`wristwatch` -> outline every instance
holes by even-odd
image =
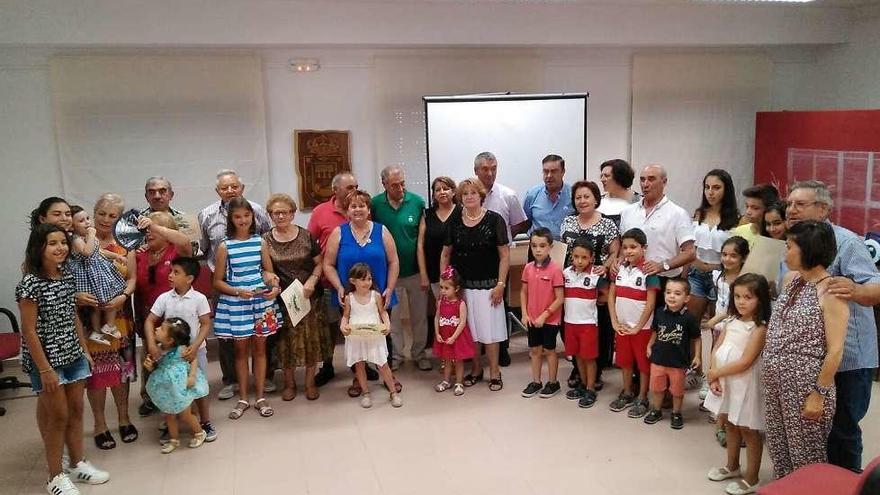
[[[662,267],[664,271],[668,271],[671,270],[671,267],[668,260],[664,260],[662,264]]]
[[[833,388],[829,387],[822,387],[817,383],[813,385],[813,389],[822,396],[827,398],[830,394]]]

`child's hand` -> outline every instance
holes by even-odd
[[[181,358],[186,361],[191,363],[195,358],[197,349],[193,346],[187,346],[181,354]]]
[[[546,319],[543,312],[540,316],[533,321],[533,326],[537,328],[540,328],[544,326]]]
[[[451,345],[453,345],[457,339],[457,337],[453,335],[448,339],[447,338],[446,344]]]
[[[646,354],[648,358],[650,358],[652,351],[652,346],[650,345],[648,345],[646,350]]]
[[[719,381],[715,380],[710,382],[709,387],[710,391],[716,396],[721,396],[722,394],[722,387]]]
[[[523,325],[527,328],[530,326],[533,326],[533,324],[529,318],[526,311],[524,309],[523,312],[521,321]]]
[[[381,330],[382,335],[388,335],[390,331],[390,327],[388,324],[382,323],[379,327]]]
[[[616,323],[612,323],[613,330],[619,335],[625,335],[622,324]]]
[[[267,291],[261,292],[260,294],[263,298],[268,300],[273,299],[279,295],[281,291],[278,287],[272,287]]]
[[[447,343],[442,337],[440,334],[440,333],[435,332],[435,341],[442,344],[446,344]]]
[[[87,236],[91,236],[92,237],[96,236],[96,230],[93,226],[89,225],[86,230]]]
[[[144,360],[143,365],[144,368],[150,371],[151,371],[155,368],[155,363],[152,357],[148,354]]]
[[[196,379],[196,375],[191,373],[188,377],[187,384],[187,388],[193,388],[195,385]]]
[[[634,326],[627,325],[626,328],[626,333],[629,335],[634,335],[641,331]]]
[[[238,293],[238,297],[242,299],[247,299],[245,300],[251,299],[254,297],[254,293],[252,291],[248,290],[239,290]]]
[[[346,323],[346,324],[341,325],[340,329],[341,329],[342,334],[346,336],[350,335],[351,331],[352,330],[350,325]]]
[[[696,370],[700,369],[701,365],[701,358],[698,356],[693,359],[693,360],[691,364],[691,368],[695,370]]]
[[[153,362],[157,361],[160,356],[160,353],[158,347],[154,344],[148,344],[147,347],[148,357],[152,357]]]

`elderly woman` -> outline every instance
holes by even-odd
[[[508,338],[503,298],[509,266],[509,241],[506,224],[501,216],[482,206],[488,192],[477,178],[468,178],[459,183],[456,193],[462,204],[461,214],[450,216],[447,235],[441,257],[441,271],[451,264],[462,278],[462,286],[467,307],[467,319],[476,346],[471,373],[465,376],[463,384],[469,387],[483,380],[483,370],[480,356],[482,344],[486,346],[486,354],[489,360],[489,390],[500,391],[503,386],[499,364],[499,343]]]
[[[426,208],[419,229],[417,254],[420,266],[425,266],[429,283],[435,298],[439,295],[440,259],[450,219],[456,216],[460,216],[461,207],[457,204],[455,193],[456,185],[452,178],[441,176],[436,178],[432,181],[431,188],[433,201],[430,207]],[[433,330],[428,334],[433,336]]]
[[[136,275],[135,312],[138,323],[137,332],[143,339],[143,323],[157,298],[169,289],[168,277],[171,271],[171,262],[176,256],[192,256],[192,245],[188,237],[179,231],[175,220],[168,212],[152,212],[139,220],[139,228],[147,230],[145,248],[136,252]],[[149,372],[144,368],[140,391],[143,402],[139,408],[139,415],[146,416],[157,410],[146,393],[145,386]]]
[[[362,262],[370,266],[375,286],[382,295],[388,310],[398,303],[394,290],[399,272],[399,262],[394,241],[387,228],[370,220],[370,195],[362,190],[356,190],[347,194],[342,206],[347,212],[348,222],[334,229],[328,239],[325,249],[323,264],[325,276],[336,291],[331,296],[331,303],[338,306],[344,297],[349,271],[355,263]],[[359,397],[363,393],[356,377],[348,391],[350,397]],[[401,385],[395,380],[396,393],[401,391]]]
[[[112,235],[113,224],[123,212],[124,202],[118,194],[108,193],[100,196],[95,204],[93,218],[96,235],[102,253],[113,261],[116,268],[127,282],[124,292],[106,304],[117,310],[116,325],[122,337],[118,339],[111,339],[109,346],[89,340],[87,345],[95,363],[91,376],[87,382],[87,394],[94,418],[95,445],[100,449],[107,450],[115,447],[116,443],[107,426],[105,417],[106,391],[110,389],[116,406],[121,440],[127,444],[138,439],[138,432],[129,419],[129,384],[137,379],[137,371],[134,326],[129,298],[136,290],[136,261],[134,252],[128,252],[116,243]],[[91,294],[83,294],[77,299],[83,307],[81,314],[99,306],[97,300]],[[84,326],[88,326],[89,318],[80,316]]]
[[[333,351],[330,337],[323,329],[325,325],[325,312],[321,303],[323,291],[319,283],[322,273],[323,258],[317,240],[312,237],[308,230],[293,223],[297,207],[293,199],[285,194],[273,194],[266,203],[266,209],[274,225],[272,229],[263,235],[271,260],[274,272],[279,277],[279,287],[284,290],[296,280],[302,284],[304,296],[310,300],[311,310],[294,327],[290,323],[290,318],[285,304],[279,299],[279,305],[284,313],[284,322],[279,335],[278,352],[284,376],[283,400],[288,401],[295,399],[297,389],[294,376],[295,367],[305,367],[305,392],[307,400],[315,400],[320,396],[315,383],[316,364],[332,357]]]
[[[829,223],[814,221],[802,221],[793,226],[787,234],[786,263],[791,271],[786,278],[787,283],[779,297],[769,323],[763,355],[762,381],[765,389],[767,445],[776,477],[780,478],[807,464],[827,462],[827,440],[832,426],[836,394],[834,377],[842,358],[849,310],[847,303],[826,291],[832,276],[827,272],[837,253],[835,235]]]

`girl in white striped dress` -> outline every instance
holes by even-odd
[[[267,363],[266,352],[266,338],[276,332],[280,325],[281,315],[274,298],[279,294],[278,279],[274,274],[267,247],[256,233],[253,207],[246,199],[239,197],[230,201],[227,207],[227,238],[218,247],[215,260],[214,287],[220,294],[216,309],[214,331],[217,337],[235,339],[235,366],[239,390],[239,399],[229,415],[229,419],[238,419],[249,408],[248,381],[249,376],[248,357],[252,355],[256,401],[254,405],[263,417],[273,416],[274,411],[263,395]]]

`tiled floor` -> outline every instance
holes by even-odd
[[[500,393],[489,392],[484,383],[455,398],[450,391],[438,395],[431,387],[438,379],[438,372],[419,372],[410,362],[400,371],[405,407],[392,409],[382,388],[373,384],[374,408],[365,411],[344,393],[350,382],[343,366],[337,365],[341,377],[322,389],[321,399],[311,402],[301,394],[292,402],[282,402],[277,394],[270,396],[277,414],[264,420],[252,408],[238,422],[225,419],[232,401],[211,403],[220,435],[217,441],[196,450],[183,448],[170,455],[159,454],[157,417],[136,418],[137,400],[132,399],[132,410],[142,438],[133,444],[121,444],[114,451],[97,451],[91,440],[91,417],[87,407],[87,454],[93,462],[113,474],[110,483],[96,487],[80,486],[85,494],[290,494],[562,494],[583,493],[612,494],[724,494],[723,486],[705,479],[707,469],[724,462],[724,450],[714,442],[713,427],[698,410],[695,391],[686,398],[684,430],[670,430],[668,418],[652,427],[607,410],[620,382],[619,372],[607,374],[608,385],[596,407],[585,411],[560,395],[550,399],[522,399],[518,393],[529,380],[525,342],[516,338],[512,345],[514,364],[502,371],[506,386]],[[45,467],[34,417],[35,398],[1,401],[8,411],[0,420],[0,494],[44,494]],[[866,460],[880,454],[880,406],[876,398],[864,423]],[[761,478],[770,479],[769,461],[765,456]],[[210,363],[215,386],[219,372],[217,362]],[[560,377],[567,376],[570,364],[561,363]]]

